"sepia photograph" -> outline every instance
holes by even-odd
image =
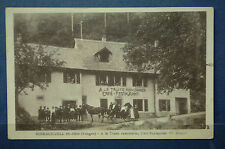
[[[7,8],[6,13],[7,45],[8,127],[9,138],[16,139],[42,138],[73,139],[155,139],[168,139],[203,138],[208,139],[213,137],[213,8],[181,8],[173,8],[112,8],[108,9],[102,8],[91,9],[87,8],[67,8],[63,9],[51,8]]]

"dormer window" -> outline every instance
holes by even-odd
[[[104,52],[105,53],[101,53],[99,61],[102,62],[109,62],[109,54]]]
[[[111,51],[109,51],[105,46],[104,48],[97,52],[95,55],[99,62],[109,62],[110,56],[112,55]]]

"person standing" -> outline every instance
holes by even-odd
[[[63,107],[61,105],[58,111],[59,122],[62,123],[63,119]]]
[[[113,103],[111,102],[110,101],[109,110],[111,111],[113,107]]]
[[[65,122],[66,120],[66,115],[67,117],[66,112],[66,106],[63,106],[62,109],[62,121]]]
[[[70,117],[69,115],[70,118],[69,119],[73,120],[71,121],[75,120],[75,107],[72,107],[71,105],[70,110]]]
[[[120,104],[117,104],[116,117],[116,118],[120,118],[121,106]]]
[[[59,110],[60,108],[59,107],[55,107],[55,122],[58,122],[59,120]]]
[[[86,111],[83,104],[81,107],[81,111],[80,109],[81,113],[80,111],[81,115],[80,113],[81,117],[81,121],[84,121],[84,117],[86,116]]]
[[[69,122],[70,120],[70,104],[68,104],[65,109],[65,111],[66,121]]]
[[[42,106],[40,106],[38,112],[38,118],[39,122],[42,122],[42,109],[43,111]]]
[[[52,106],[51,113],[51,121],[53,125],[55,122],[55,117],[56,119],[55,113],[56,113],[55,109],[56,110],[54,106]]]
[[[81,105],[79,105],[79,107],[77,109],[78,117],[78,121],[81,121],[81,117],[82,113],[81,109]]]
[[[134,112],[134,110],[133,105],[130,109],[130,119],[133,120],[135,119]]]
[[[51,114],[51,112],[49,108],[47,106],[46,115],[46,121],[49,122],[50,122]]]
[[[46,122],[47,120],[47,111],[46,106],[44,106],[43,113],[43,121]]]

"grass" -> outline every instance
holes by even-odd
[[[27,112],[20,108],[17,112],[16,121],[16,130],[76,130],[80,129],[105,130],[138,130],[159,129],[203,129],[206,127],[205,124],[205,117],[204,115],[195,117],[190,116],[182,118],[176,119],[167,119],[163,121],[159,121],[160,118],[149,118],[141,119],[137,121],[124,122],[124,120],[118,119],[114,119],[113,121],[105,119],[103,123],[102,124],[98,118],[94,118],[94,122],[92,124],[89,118],[85,121],[77,121],[61,123],[52,124],[50,123],[39,123],[39,121],[35,118],[31,117]]]

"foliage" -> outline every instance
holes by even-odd
[[[104,34],[106,33],[107,39],[109,41],[115,41],[126,42],[129,38],[129,34],[132,33],[132,34],[136,32],[137,28],[141,21],[143,14],[135,13],[130,13],[129,22],[130,22],[128,25],[127,13],[108,13],[106,18],[107,22],[107,27],[105,31],[104,24],[104,13],[77,13],[71,14],[67,13],[55,14],[51,14],[45,13],[47,14],[16,14],[14,18],[14,24],[15,35],[21,33],[24,39],[24,42],[31,43],[37,43],[56,46],[65,47],[74,47],[73,38],[80,38],[80,30],[81,26],[80,23],[82,20],[83,36],[84,39],[101,40]],[[71,17],[73,14],[73,34],[72,31],[72,26]]]
[[[21,34],[23,37],[23,41],[26,43],[37,43],[56,46],[67,47],[72,47],[73,45],[73,39],[71,31],[71,25],[70,14],[47,14],[49,15],[41,14],[15,14],[14,20],[15,24],[14,27],[15,35]]]
[[[206,17],[204,12],[180,12],[178,13],[174,12],[168,13],[159,12],[155,13],[150,13],[146,14],[141,24],[140,24],[136,34],[134,38],[124,49],[125,53],[125,59],[128,64],[133,67],[137,68],[141,71],[147,70],[154,69],[155,72],[160,72],[159,77],[159,89],[162,90],[172,91],[175,88],[190,89],[197,92],[205,92],[205,80],[206,76],[205,72],[206,64],[205,60],[206,56]]]
[[[16,130],[36,130],[40,129],[40,125],[38,121],[32,118],[29,113],[22,108],[18,106],[17,105],[16,112]]]
[[[16,92],[16,96],[24,91],[25,88],[29,88],[34,89],[35,86],[39,86],[41,88],[45,88],[47,84],[46,82],[40,82],[39,79],[41,73],[45,72],[49,72],[56,67],[61,67],[64,63],[65,62],[54,58],[55,52],[56,51],[45,51],[43,47],[44,46],[39,45],[35,46],[31,44],[27,44],[20,42],[16,42],[15,47],[15,80]]]
[[[107,13],[107,29],[104,28],[104,13],[73,13],[74,27],[73,26],[74,34],[71,30],[71,14],[66,13],[54,14],[16,14],[14,18],[14,27],[15,35],[21,33],[25,43],[36,43],[66,47],[73,47],[73,38],[80,38],[80,21],[83,21],[83,38],[90,39],[100,40],[105,32],[108,40],[111,41],[128,42],[129,44],[124,48],[125,54],[124,56],[127,63],[130,67],[141,71],[154,69],[155,72],[161,72],[158,76],[158,86],[160,90],[164,90],[171,91],[175,88],[190,89],[194,99],[197,96],[201,96],[200,99],[205,99],[205,84],[206,74],[205,70],[206,64],[206,12],[153,12],[151,13],[129,13],[129,19],[127,13]],[[19,79],[19,76],[23,76],[27,74],[21,74],[30,66],[24,65],[25,66],[20,65],[15,67],[18,74],[18,78],[16,78],[16,84],[23,84],[31,87],[37,82],[29,84],[27,80]],[[32,76],[36,74],[36,66],[31,68]],[[32,53],[25,53],[25,55],[34,55]],[[26,45],[25,49],[32,48]]]

